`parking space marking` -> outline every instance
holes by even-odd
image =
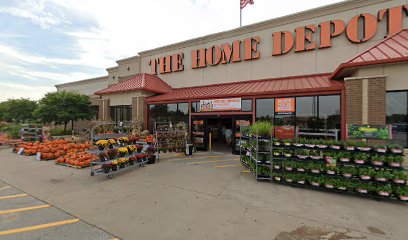
[[[251,173],[251,171],[249,170],[243,170],[242,173]]]
[[[178,156],[182,156],[182,154],[175,154],[173,155],[165,156],[158,158],[160,159],[164,159],[173,157]]]
[[[237,161],[239,160],[232,159],[230,160],[213,160],[209,161],[193,162],[187,163],[185,164],[192,165],[206,163],[213,163],[220,162],[233,161]]]
[[[25,197],[29,195],[27,194],[16,194],[18,195],[14,195],[4,196],[0,197],[0,200],[9,199],[17,198],[21,197]]]
[[[166,160],[166,162],[180,161],[183,160],[191,160],[200,159],[212,157],[220,157],[218,156],[204,156],[200,157],[194,157],[188,158],[190,157],[181,158]]]
[[[224,165],[214,166],[214,168],[221,168],[234,167],[241,166],[241,164],[237,164],[233,165]]]
[[[10,186],[3,186],[5,187],[1,187],[0,190],[2,190],[7,189],[12,187]]]
[[[38,225],[20,228],[2,231],[0,231],[0,236],[8,235],[18,233],[36,230],[53,227],[70,224],[79,222],[80,221],[77,217],[76,219],[64,220],[66,221],[53,222],[45,224]]]
[[[7,210],[0,211],[0,215],[14,213],[26,211],[40,209],[47,208],[51,206],[49,205],[39,205],[37,206],[22,208]]]

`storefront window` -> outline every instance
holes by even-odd
[[[244,112],[252,112],[252,99],[243,99],[241,102],[241,111]]]
[[[256,102],[256,121],[263,120],[273,122],[274,112],[274,99],[272,98],[270,99],[257,99]]]
[[[112,121],[120,122],[125,121],[130,121],[132,117],[132,110],[131,106],[123,105],[125,106],[112,106],[110,109],[110,113]]]
[[[153,131],[155,122],[167,122],[171,121],[173,123],[177,123],[181,121],[187,123],[188,125],[189,119],[189,104],[187,103],[172,103],[170,104],[152,104],[148,106],[149,111],[148,112],[148,125],[149,131]]]
[[[312,97],[297,97],[296,100],[296,124],[300,131],[316,131],[318,130],[317,113],[317,102],[318,98],[314,96]]]
[[[332,129],[341,129],[341,117],[340,96],[338,95],[333,95],[331,96],[319,96],[319,129],[327,130]]]
[[[200,102],[192,102],[191,107],[192,108],[191,111],[193,113],[200,112],[199,103]]]
[[[408,147],[408,104],[408,91],[400,91],[396,92],[386,92],[386,123],[392,125],[392,129],[393,139],[390,141],[393,143],[399,144],[404,147]]]
[[[99,116],[99,106],[91,106],[92,117],[93,115],[92,119],[98,120]]]

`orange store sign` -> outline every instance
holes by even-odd
[[[370,40],[376,35],[378,28],[379,22],[386,22],[387,28],[387,34],[383,37],[388,37],[399,32],[404,28],[403,24],[404,18],[408,16],[408,4],[381,10],[376,15],[368,13],[359,14],[347,22],[338,19],[317,24],[313,24],[296,28],[293,32],[287,31],[281,31],[272,33],[272,41],[273,49],[269,56],[277,56],[289,53],[292,50],[297,53],[312,50],[332,47],[332,39],[345,33],[349,41],[356,44],[366,42]],[[242,40],[237,40],[231,43],[226,43],[205,48],[195,49],[190,52],[192,70],[205,67],[259,59],[261,54],[258,49],[261,40],[259,36],[256,36]],[[184,53],[177,53],[175,54],[166,56],[150,60],[151,74],[163,74],[182,71],[184,70]]]
[[[295,98],[276,98],[275,101],[275,113],[278,114],[293,114],[295,111]]]

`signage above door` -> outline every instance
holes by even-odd
[[[230,98],[228,99],[224,99],[204,100],[200,100],[200,112],[205,112],[226,111],[241,111],[241,98]]]

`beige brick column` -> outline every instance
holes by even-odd
[[[100,99],[99,102],[99,119],[102,121],[109,121],[110,119],[110,100],[108,99]]]
[[[363,124],[384,125],[386,122],[386,76],[377,76],[375,77],[365,77],[347,78],[345,79],[346,99],[346,120],[347,124]]]
[[[132,100],[132,119],[135,120],[139,120],[143,122],[144,122],[145,112],[145,108],[144,110],[145,105],[145,101],[146,97],[145,96],[141,96],[139,97],[133,97]]]

